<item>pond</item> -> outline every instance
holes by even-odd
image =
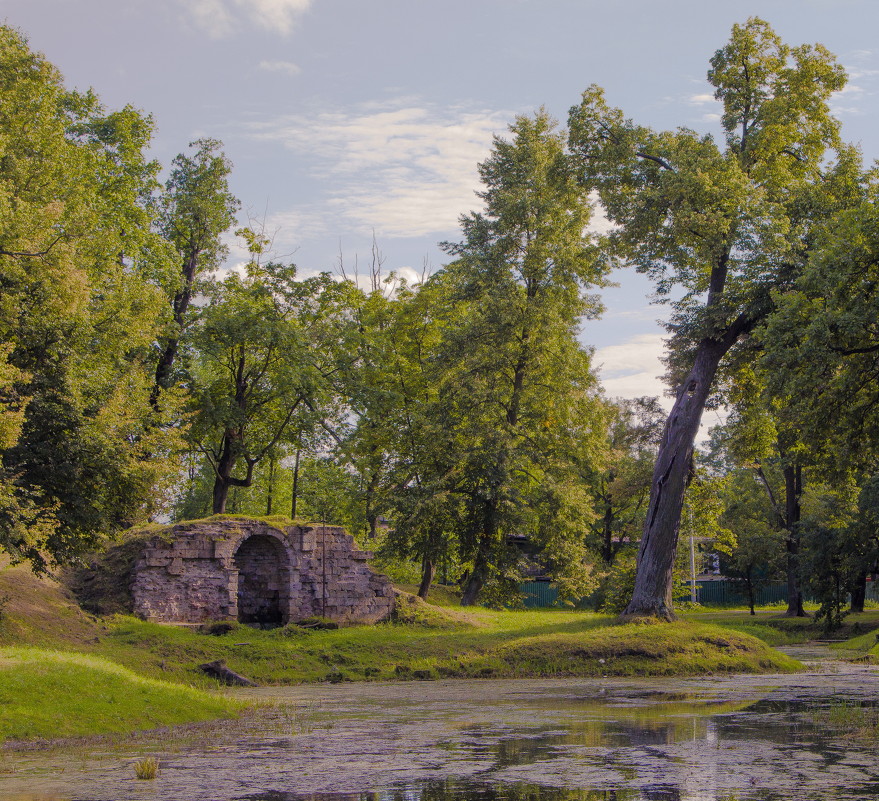
[[[879,672],[873,667],[824,659],[811,662],[809,672],[788,676],[716,676],[686,679],[588,679],[449,681],[320,685],[242,690],[240,695],[273,703],[240,721],[124,740],[20,751],[0,751],[0,797],[6,801],[135,801],[158,798],[179,801],[480,801],[569,801],[582,799],[716,801],[879,798],[879,742],[857,730],[875,721]],[[148,781],[135,779],[134,764],[147,755],[159,758],[158,778]],[[825,656],[817,650],[789,648],[788,652],[801,659]]]

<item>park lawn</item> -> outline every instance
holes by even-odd
[[[786,618],[781,607],[775,606],[769,608],[757,609],[757,614],[752,617],[746,609],[720,609],[708,607],[682,613],[684,619],[714,624],[754,636],[773,646],[794,644],[817,640],[832,639],[842,641],[879,628],[879,609],[868,609],[863,612],[846,616],[841,628],[829,634],[825,632],[821,622],[816,622],[812,616],[805,618]]]
[[[100,657],[78,653],[55,651],[31,647],[0,647],[0,740],[51,739],[91,735],[126,734],[153,728],[234,716],[244,708],[244,704],[217,694],[174,683],[146,678]]]
[[[323,630],[308,630],[293,626],[267,631],[238,626],[220,636],[201,632],[195,627],[180,627],[144,622],[127,616],[114,619],[94,651],[143,675],[214,686],[213,681],[201,674],[196,665],[221,659],[233,670],[261,684],[288,684],[305,682],[490,677],[652,675],[693,675],[731,671],[760,673],[797,670],[799,663],[769,648],[764,642],[741,632],[700,622],[618,624],[612,617],[587,612],[454,610],[452,620],[424,623],[394,623]],[[430,610],[434,616],[442,617],[442,611]]]

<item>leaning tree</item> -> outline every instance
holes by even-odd
[[[712,399],[716,379],[752,332],[772,314],[778,296],[789,288],[803,270],[815,246],[816,228],[839,207],[839,196],[832,191],[834,173],[844,161],[838,123],[829,112],[828,99],[845,85],[845,71],[822,45],[791,47],[783,43],[766,22],[755,18],[733,28],[729,43],[713,55],[708,77],[723,108],[724,144],[685,128],[662,132],[637,125],[606,103],[601,89],[590,87],[570,113],[570,147],[580,166],[581,179],[597,194],[614,227],[607,240],[617,256],[656,279],[658,293],[671,298],[669,377],[676,388],[674,405],[668,417],[653,471],[650,500],[639,551],[635,590],[624,615],[674,618],[671,595],[673,564],[684,494],[691,471],[693,449],[703,410]]]

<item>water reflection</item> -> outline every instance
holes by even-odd
[[[672,785],[651,785],[636,790],[618,789],[594,790],[554,788],[531,784],[512,784],[506,785],[467,783],[455,781],[433,781],[414,786],[388,789],[380,792],[298,794],[294,793],[272,792],[249,796],[245,801],[682,801],[680,789]],[[747,797],[742,795],[714,796],[712,801],[742,801]],[[747,795],[753,801],[775,801],[777,796],[770,794]]]

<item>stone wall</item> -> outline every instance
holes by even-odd
[[[133,570],[132,593],[135,613],[148,620],[195,623],[210,620],[239,619],[245,623],[282,624],[319,616],[343,623],[373,623],[388,619],[393,608],[393,589],[385,576],[372,572],[367,563],[371,553],[357,549],[351,536],[339,527],[292,526],[281,528],[261,521],[243,518],[227,518],[178,524],[149,539]]]

